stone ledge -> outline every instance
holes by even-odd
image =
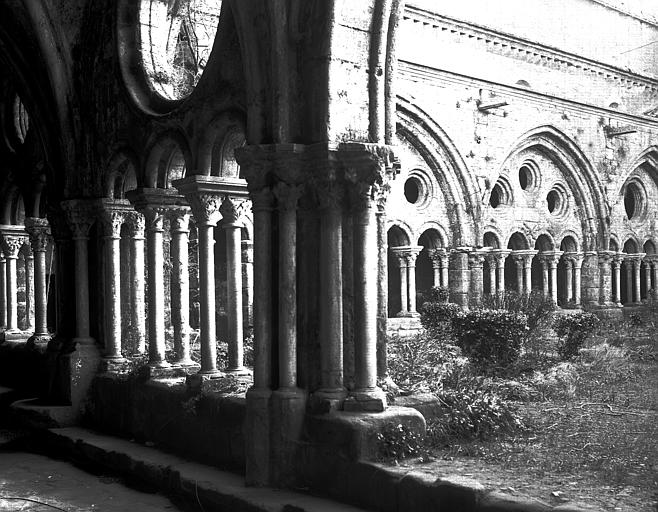
[[[60,455],[68,455],[103,466],[130,477],[145,481],[167,493],[182,494],[194,501],[200,503],[205,510],[229,510],[233,512],[279,512],[284,510],[299,512],[322,510],[328,512],[359,512],[360,509],[324,499],[295,492],[266,488],[246,487],[242,476],[195,463],[158,450],[121,439],[100,435],[88,430],[74,427],[48,430],[45,441],[46,447],[57,449]]]

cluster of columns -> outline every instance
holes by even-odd
[[[396,258],[400,274],[400,295],[401,309],[397,316],[400,317],[414,317],[418,316],[416,300],[416,278],[415,265],[418,255],[423,248],[422,246],[401,246],[390,249]],[[434,266],[434,281],[437,282],[437,273],[440,281],[441,279],[441,262],[440,258],[435,256],[438,261]],[[447,273],[447,260],[444,268]],[[447,284],[447,274],[445,280]]]
[[[27,217],[23,226],[8,225],[0,226],[0,243],[2,251],[0,258],[0,327],[3,331],[5,339],[14,335],[17,339],[25,338],[31,343],[40,344],[47,343],[50,338],[47,325],[47,269],[46,254],[50,237],[50,228],[47,219]],[[25,321],[24,330],[19,329],[18,316],[18,261],[21,251],[24,257],[25,295]]]
[[[98,220],[103,243],[104,281],[104,359],[109,370],[125,361],[125,354],[140,355],[146,352],[148,338],[148,364],[150,368],[185,367],[198,366],[190,357],[189,295],[189,224],[192,211],[183,197],[171,190],[157,189],[139,189],[128,193],[132,205],[126,200],[70,201],[63,203],[73,235],[76,258],[75,286],[76,290],[76,342],[91,343],[89,319],[88,246],[90,226]],[[215,298],[213,230],[220,216],[209,223],[204,211],[195,211],[199,233],[201,338],[201,373],[212,376],[222,374],[217,368],[216,355]],[[229,358],[227,372],[245,372],[243,364],[242,281],[242,248],[238,215],[229,213],[231,198],[224,199],[226,221],[223,225],[226,231],[229,328],[228,338]],[[165,306],[164,257],[165,229],[169,225],[171,271],[170,276],[170,299],[175,361],[167,362],[165,355]],[[121,313],[128,309],[130,314],[128,319]]]
[[[626,295],[626,304],[640,304],[643,299],[641,293],[642,286],[641,277],[641,271],[643,267],[645,271],[644,278],[644,284],[648,299],[651,291],[655,294],[658,289],[658,256],[641,253],[634,253],[630,254],[611,251],[600,251],[598,255],[600,274],[600,287],[601,293],[600,300],[601,304],[622,306],[622,263],[625,267]]]

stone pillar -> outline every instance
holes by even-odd
[[[433,275],[433,287],[441,287],[441,261],[436,249],[428,249],[428,255],[432,263]]]
[[[408,305],[408,287],[407,278],[408,274],[407,267],[407,260],[403,248],[396,247],[391,249],[397,259],[399,268],[400,280],[400,289],[401,311],[395,316],[400,317],[405,317],[409,316]]]
[[[626,289],[627,301],[625,305],[630,304],[634,301],[633,286],[634,279],[633,276],[633,268],[632,259],[627,256],[626,255],[624,260],[626,264],[625,266],[626,270]]]
[[[524,294],[530,294],[532,290],[532,283],[531,279],[532,273],[532,261],[537,251],[528,251],[524,256],[524,261],[523,265],[524,269]]]
[[[121,306],[120,285],[121,273],[120,250],[120,237],[121,226],[124,220],[124,213],[110,210],[102,212],[101,219],[103,223],[105,247],[105,294],[104,307],[105,325],[104,340],[105,344],[104,359],[117,362],[123,360],[121,352]]]
[[[658,301],[658,259],[654,259],[652,263],[653,263],[653,286],[654,296]]]
[[[613,301],[618,307],[622,307],[621,298],[621,265],[623,258],[618,252],[613,258],[614,280],[614,296]]]
[[[472,249],[468,247],[459,247],[451,250],[450,290],[451,300],[463,307],[468,307],[468,294],[470,287],[470,272],[468,264],[468,255]]]
[[[17,310],[18,312],[17,289],[17,262],[18,254],[25,241],[25,235],[3,233],[2,240],[2,247],[6,261],[6,290],[7,314],[7,323],[5,333],[19,333]]]
[[[496,250],[495,254],[497,266],[496,265],[497,281],[497,292],[500,294],[504,294],[505,290],[505,277],[504,273],[505,269],[505,263],[507,256],[511,253],[508,251]]]
[[[297,219],[297,203],[302,191],[301,187],[283,183],[279,183],[275,189],[275,193],[278,200],[279,216],[279,261],[283,263],[279,267],[279,391],[284,393],[288,391],[295,393],[297,389],[297,312],[296,257],[297,239],[296,235]]]
[[[196,366],[190,355],[190,338],[189,315],[190,308],[189,299],[188,237],[189,231],[190,207],[179,206],[168,209],[171,238],[170,251],[172,263],[171,280],[171,316],[173,327],[173,340],[176,357],[175,365],[183,366]]]
[[[441,286],[449,289],[449,257],[448,253],[446,249],[437,249],[437,254],[438,252],[441,262]]]
[[[376,337],[377,293],[376,273],[372,272],[377,266],[377,230],[375,214],[375,204],[372,185],[357,181],[353,190],[354,246],[354,282],[355,298],[354,302],[355,336],[355,387],[351,394],[353,400],[344,402],[346,410],[383,411],[387,405],[384,393],[377,385]]]
[[[611,306],[616,300],[613,296],[612,268],[611,265],[613,253],[606,251],[598,251],[599,275],[599,304],[602,306]]]
[[[4,253],[0,253],[0,329],[4,330],[6,328],[7,320],[7,299],[6,264],[6,260],[4,256]]]
[[[542,286],[543,294],[546,298],[550,296],[549,275],[549,263],[545,256],[541,255],[540,258],[540,262],[542,270]]]
[[[342,194],[337,184],[326,184],[318,194],[320,206],[320,310],[319,328],[321,360],[321,387],[314,395],[314,400],[320,399],[323,403],[322,410],[340,409],[347,394],[343,381],[343,319],[342,252]]]
[[[581,290],[582,286],[581,279],[581,272],[583,260],[583,256],[584,255],[580,254],[573,257],[572,261],[574,269],[574,302],[577,307],[581,307]]]
[[[650,297],[650,293],[652,286],[652,279],[651,275],[652,265],[650,261],[645,259],[646,260],[642,263],[645,269],[645,281],[646,297],[646,301],[648,301]]]
[[[513,252],[512,257],[516,267],[517,289],[518,294],[524,293],[524,273],[525,259],[523,255]]]
[[[88,268],[88,240],[89,230],[93,222],[90,212],[77,201],[70,201],[62,204],[66,211],[67,217],[73,236],[75,255],[75,293],[76,315],[76,335],[73,341],[85,345],[93,344],[94,340],[90,336],[89,303]]]
[[[407,250],[405,255],[407,271],[408,298],[409,302],[408,309],[409,316],[415,317],[419,316],[417,311],[416,290],[416,281],[415,264],[418,255],[422,249],[422,247],[412,247]]]
[[[633,259],[633,265],[634,287],[634,297],[633,301],[637,304],[641,303],[641,276],[640,272],[641,268],[641,257],[637,257],[636,259]]]
[[[468,260],[470,272],[470,298],[469,303],[476,305],[481,301],[483,294],[483,271],[484,253],[477,251],[471,251],[468,256]]]
[[[551,259],[549,261],[549,272],[551,284],[551,293],[553,302],[557,305],[558,301],[557,271],[558,262],[562,253],[560,252],[554,252]]]
[[[135,212],[131,212],[127,218],[130,231],[131,240],[130,259],[130,267],[131,285],[130,289],[131,309],[131,317],[130,321],[131,329],[131,350],[133,355],[140,355],[145,353],[146,349],[146,324],[145,301],[145,250],[144,246],[145,218],[141,213]]]
[[[156,368],[162,368],[170,366],[165,357],[165,312],[164,289],[164,264],[163,243],[165,208],[157,206],[149,205],[143,209],[146,225],[148,273],[148,305],[149,367]]]
[[[32,332],[34,328],[35,302],[34,260],[33,250],[29,240],[24,243],[22,250],[24,258],[25,294],[25,327],[23,331]]]
[[[252,240],[241,240],[242,275],[243,279],[242,291],[243,305],[244,327],[252,327],[254,322],[253,312],[254,292],[253,246]]]
[[[565,257],[564,261],[565,265],[566,281],[567,284],[566,289],[566,298],[567,304],[571,302],[573,298],[573,265],[571,260]]]
[[[227,287],[228,333],[228,363],[225,372],[233,374],[249,374],[244,365],[243,333],[242,282],[241,241],[241,226],[239,219],[245,206],[244,200],[226,197],[219,209],[223,217],[222,227],[226,235]]]
[[[50,337],[47,326],[47,285],[46,252],[49,233],[49,223],[45,218],[25,218],[25,227],[30,237],[31,246],[34,260],[34,284],[35,314],[34,333],[31,339],[32,342],[41,344],[48,341]]]

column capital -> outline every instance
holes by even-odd
[[[285,211],[295,210],[297,208],[298,202],[302,195],[304,190],[303,185],[296,185],[283,182],[278,182],[274,188],[274,194],[277,200],[279,209]]]
[[[95,208],[90,200],[68,200],[62,202],[61,206],[65,213],[67,221],[73,235],[73,239],[88,239],[89,231],[95,220]]]
[[[486,257],[490,252],[490,250],[474,249],[468,254],[469,267],[474,268],[478,268],[482,267]]]
[[[611,264],[616,253],[614,251],[604,250],[602,251],[598,251],[596,254],[598,261],[599,265],[607,265]]]
[[[571,262],[575,268],[579,269],[582,265],[584,257],[584,254],[579,252],[564,252],[563,257],[566,261]]]
[[[166,217],[170,220],[170,231],[173,233],[185,233],[189,232],[189,224],[191,209],[189,206],[178,206],[167,207]]]
[[[223,198],[227,196],[234,198],[247,198],[249,194],[246,183],[243,179],[227,178],[213,176],[191,175],[173,182],[174,186],[185,196],[197,223],[209,226],[214,226],[222,219],[221,208]]]
[[[103,227],[104,235],[106,238],[119,239],[121,235],[121,228],[126,219],[126,212],[112,209],[100,211],[100,220]]]
[[[5,258],[10,259],[16,259],[27,238],[22,226],[6,225],[0,227],[0,241]]]
[[[238,197],[224,196],[222,203],[220,207],[220,212],[222,216],[222,223],[225,227],[236,226],[249,209],[249,201],[243,197]]]
[[[34,252],[46,252],[48,240],[50,233],[50,225],[47,219],[43,218],[27,217],[25,219],[25,229],[29,236],[33,253]]]
[[[131,211],[126,216],[126,221],[128,226],[130,230],[131,237],[134,239],[143,239],[145,230],[146,221],[145,217],[142,213],[135,211]]]

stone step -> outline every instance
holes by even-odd
[[[338,512],[358,512],[362,509],[317,497],[285,490],[266,488],[246,487],[242,476],[186,460],[177,456],[162,452],[154,448],[77,427],[48,429],[45,441],[48,449],[76,460],[101,466],[133,479],[147,483],[162,490],[166,494],[182,495],[201,505],[203,510],[209,511],[254,512],[307,512],[315,511]]]
[[[70,426],[76,424],[78,413],[72,406],[43,404],[39,399],[31,399],[17,400],[11,404],[9,414],[15,423],[27,428],[38,429],[44,429],[58,427]]]

